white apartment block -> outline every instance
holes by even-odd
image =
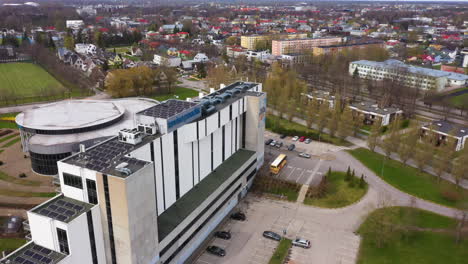
[[[463,87],[467,85],[468,75],[425,68],[409,65],[397,60],[390,59],[383,62],[379,62],[364,60],[351,62],[349,66],[349,74],[353,75],[356,70],[360,78],[365,78],[375,80],[379,80],[390,79],[402,81],[406,85],[410,87],[419,88],[423,90],[435,90],[440,91],[447,87]]]
[[[314,38],[294,39],[290,39],[272,40],[272,55],[279,56],[286,54],[292,54],[303,53],[308,51],[312,51],[314,47],[331,45],[338,44],[342,42],[342,37],[325,37],[323,38]]]
[[[264,136],[266,105],[266,94],[262,92],[262,84],[246,82],[237,82],[193,101],[169,100],[142,110],[134,115],[135,128],[121,129],[117,135],[86,149],[82,145],[79,152],[58,162],[61,193],[50,200],[28,211],[28,222],[25,226],[30,229],[31,241],[1,260],[1,264],[26,263],[95,264],[186,263],[219,224],[232,210],[249,189],[256,173],[264,161]]]

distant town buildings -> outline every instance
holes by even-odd
[[[409,65],[397,60],[390,59],[383,62],[379,62],[364,60],[351,62],[349,66],[349,75],[357,74],[361,78],[366,78],[374,80],[394,79],[402,82],[409,87],[416,87],[425,90],[442,90],[447,86],[463,87],[467,84],[468,76],[464,74],[431,69]]]
[[[351,50],[362,49],[372,47],[378,47],[383,48],[383,43],[381,42],[374,41],[370,42],[357,43],[349,44],[343,44],[321,45],[313,48],[313,54],[316,55],[320,55],[341,52],[347,50]]]
[[[84,26],[84,24],[83,20],[67,20],[66,23],[66,28],[77,29],[78,29]]]
[[[286,54],[302,53],[306,51],[312,51],[314,47],[326,45],[338,44],[342,41],[341,37],[327,37],[323,38],[314,38],[294,39],[290,39],[272,40],[272,55],[279,56]]]
[[[274,39],[297,39],[306,38],[308,34],[304,33],[298,33],[296,34],[273,34],[255,35],[241,36],[241,45],[242,47],[250,50],[254,50],[256,48],[256,44],[260,41],[266,41]]]

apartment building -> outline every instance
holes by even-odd
[[[30,230],[30,242],[2,259],[0,263],[58,263],[62,264],[103,263],[118,264],[147,263],[186,263],[223,219],[228,215],[250,188],[257,171],[264,162],[264,136],[266,105],[266,94],[262,92],[262,84],[246,82],[237,82],[193,101],[169,100],[141,111],[134,115],[135,128],[121,129],[117,135],[89,148],[82,145],[79,152],[58,162],[61,191],[59,195],[27,212],[28,222],[24,226]]]
[[[305,33],[298,33],[296,34],[273,34],[257,35],[253,35],[241,36],[241,46],[249,50],[255,50],[255,46],[257,42],[262,41],[268,41],[274,39],[298,39],[307,38],[307,34]]]
[[[380,122],[380,126],[386,126],[403,114],[403,111],[395,107],[379,107],[378,103],[368,101],[366,102],[359,102],[351,104],[347,106],[353,111],[353,117],[360,117],[363,121],[363,123],[367,125],[371,125],[375,122]]]
[[[361,43],[345,44],[341,44],[335,45],[337,44],[325,45],[321,45],[313,48],[313,54],[316,55],[332,54],[340,52],[347,50],[351,50],[362,49],[372,47],[379,47],[383,48],[384,46],[383,42],[365,42]]]
[[[391,59],[382,62],[363,60],[351,62],[349,66],[349,74],[353,75],[356,72],[360,78],[366,78],[376,80],[392,79],[399,80],[408,86],[425,90],[435,90],[440,91],[447,87],[463,87],[467,85],[468,75],[431,69],[409,65],[397,60]]]
[[[322,46],[327,45],[338,44],[342,41],[341,37],[327,37],[323,38],[312,38],[294,39],[290,39],[272,40],[272,54],[276,56],[299,53],[303,53],[307,51],[312,51],[314,47]]]

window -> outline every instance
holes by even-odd
[[[60,251],[61,253],[68,254],[70,253],[68,243],[67,233],[65,230],[58,228],[57,229],[57,234]]]
[[[88,202],[92,204],[97,204],[98,202],[96,187],[96,183],[94,180],[86,179],[86,183],[88,196]]]
[[[81,189],[83,188],[82,185],[82,179],[81,177],[66,173],[63,173],[64,184],[70,186]]]

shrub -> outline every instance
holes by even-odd
[[[386,126],[382,126],[381,129],[381,133],[385,133],[388,129],[388,127]]]
[[[364,175],[362,174],[360,178],[359,185],[359,186],[362,190],[366,185],[367,184],[365,180],[364,179]]]
[[[19,176],[19,178],[25,178],[28,176],[24,173],[20,173]]]
[[[409,127],[410,121],[409,119],[406,119],[402,121],[401,126],[402,129],[407,128]]]
[[[0,161],[0,166],[4,164],[4,162],[2,161]]]
[[[461,198],[460,194],[457,191],[451,190],[446,189],[441,192],[442,197],[448,201],[452,202],[456,202],[460,200]]]

